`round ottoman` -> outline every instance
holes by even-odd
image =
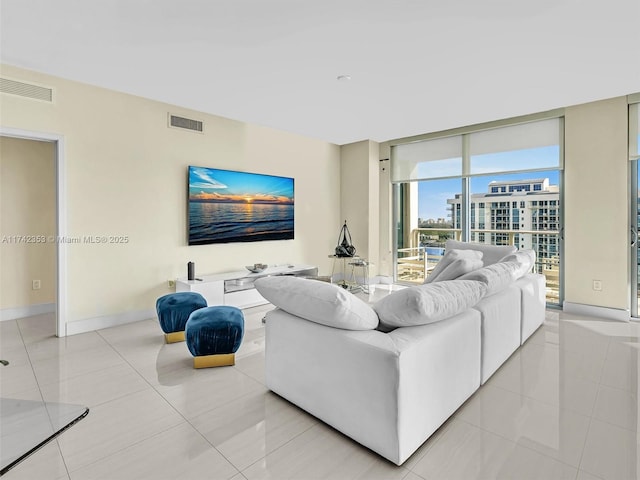
[[[242,341],[244,330],[244,316],[240,309],[230,306],[210,306],[193,312],[186,323],[185,332],[187,346],[194,358],[194,368],[202,368],[235,365],[235,354]]]
[[[199,309],[206,307],[207,303],[203,296],[198,293],[192,292],[179,292],[165,295],[157,299],[156,305],[156,309],[160,325],[165,334],[165,339],[166,343],[173,343],[185,340],[184,330],[188,319],[191,313]]]

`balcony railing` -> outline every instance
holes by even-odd
[[[535,250],[537,254],[534,271],[543,274],[546,280],[546,294],[547,302],[551,304],[558,304],[560,300],[559,291],[560,287],[559,272],[560,261],[558,252],[559,246],[559,232],[555,230],[509,230],[487,229],[471,229],[473,241],[481,243],[490,243],[492,233],[500,236],[498,245],[512,245],[519,246],[515,241],[517,235],[520,242]],[[461,240],[461,229],[423,228],[418,228],[411,231],[409,247],[398,249],[396,274],[399,282],[415,284],[422,284],[443,256],[446,239],[452,239]],[[552,256],[549,252],[549,245],[555,245],[556,251]],[[485,242],[478,239],[484,233]],[[524,242],[523,237],[531,237]],[[541,242],[533,242],[536,237]]]

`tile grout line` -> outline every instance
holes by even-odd
[[[299,407],[292,404],[291,405],[303,411],[307,415],[309,415],[313,417],[314,421],[310,426],[292,437],[287,441],[273,450],[269,452],[265,451],[265,455],[250,464],[240,471],[241,474],[246,478],[248,478],[242,473],[246,471],[254,465],[263,460],[269,455],[274,453],[282,448],[317,425],[319,420],[318,419]],[[253,377],[239,369],[234,365],[233,367],[238,371],[246,376],[252,380],[258,382]],[[270,392],[266,385],[266,379],[265,383],[259,382],[262,386]],[[292,403],[282,397],[278,396],[279,398],[283,398],[287,403]],[[272,392],[276,395],[278,395],[274,392]]]
[[[317,420],[314,416],[314,422],[307,428],[295,435],[286,442],[269,452],[265,451],[265,455],[251,463],[241,470],[234,464],[221,452],[220,453],[230,464],[234,466],[244,478],[248,478],[243,473],[257,463],[265,459],[269,455],[275,452],[308,431],[312,428],[317,425]],[[257,383],[269,392],[271,392],[266,386],[266,384],[254,378],[247,373],[241,370],[234,364],[232,368],[252,381]],[[204,436],[194,425],[191,426],[199,433],[218,451],[218,449],[210,442]],[[252,393],[248,393],[232,401],[237,401],[242,398],[252,395]],[[215,407],[219,408],[232,402],[230,401]],[[312,415],[301,409],[306,415]],[[259,354],[261,352],[257,352],[251,355]],[[296,408],[301,408],[292,404]],[[289,403],[287,399],[283,399]],[[249,355],[242,358],[247,358]],[[186,421],[191,424],[189,420]],[[215,410],[213,409],[209,411]]]
[[[109,340],[102,335],[100,330],[97,330],[96,333],[141,379],[168,405],[187,423],[193,428],[195,429],[181,413],[136,369]],[[140,444],[180,426],[179,422],[151,435],[118,450],[107,456],[101,458],[82,466],[75,471],[80,470],[105,459],[121,453],[122,451]],[[144,390],[139,390],[137,391],[128,393],[108,401],[100,404],[100,406],[105,405],[113,401],[122,399],[128,396],[142,392]],[[234,465],[229,462],[236,470],[238,470]],[[222,455],[219,451],[212,446],[216,451]],[[201,435],[199,431],[197,433]]]
[[[188,418],[184,415],[152,384],[130,363],[114,345],[97,331],[97,332],[118,355],[134,370],[168,406],[178,415],[183,419],[184,423],[188,424],[191,428],[227,462],[237,471],[231,478],[241,472],[233,463],[194,426]],[[178,424],[149,437],[136,443],[136,444],[154,437],[159,434],[167,431],[180,425]],[[225,405],[231,401],[236,401],[239,399],[235,399],[218,406]],[[249,392],[242,397],[250,394]]]
[[[181,426],[179,422],[178,424],[172,425],[147,437],[141,439],[127,446],[123,447],[116,451],[108,455],[94,460],[88,463],[83,465],[76,469],[70,472],[70,480],[73,480],[72,475],[73,472],[77,472],[104,460],[115,456],[126,450],[141,444],[147,441]]]
[[[247,466],[240,472],[247,478],[244,472],[251,468],[254,465],[265,459],[269,455],[273,454],[290,443],[297,438],[307,432],[319,424],[315,422],[307,428],[295,435],[287,441],[281,445],[270,452],[267,453],[266,450],[264,456],[258,459]],[[311,415],[311,414],[305,411],[306,414]],[[343,434],[339,432],[342,436]],[[327,427],[334,428],[329,426]],[[354,440],[348,439],[352,441]]]
[[[424,478],[413,470],[422,460],[430,451],[432,448],[440,442],[442,438],[451,427],[452,423],[458,418],[455,418],[455,412],[437,429],[432,434],[418,449],[422,448],[422,446],[430,440],[433,436],[438,435],[438,437],[431,445],[427,446],[424,452],[415,460],[415,464],[411,467],[406,467],[409,471],[421,478]],[[411,456],[407,460],[411,459]],[[462,406],[458,408],[462,408]]]
[[[598,378],[598,383],[602,386],[602,382],[606,363],[609,357],[609,352],[611,344],[611,339],[609,338],[607,343],[606,354],[605,352],[605,357],[600,370],[600,374]]]
[[[593,417],[589,417],[589,423],[584,443],[582,447],[582,452],[580,458],[578,469],[578,475],[581,470],[593,475],[599,478],[602,478],[598,475],[595,475],[590,471],[584,468],[582,464],[584,457],[586,446],[591,430],[592,423]]]
[[[591,414],[587,414],[565,407],[543,400],[518,392],[515,392],[504,387],[499,385],[495,385],[491,384],[490,386],[504,391],[516,395],[518,395],[532,401],[540,403],[547,406],[557,408],[561,411],[566,411],[581,416],[591,418],[597,397],[594,399],[594,403],[591,408]],[[586,381],[595,385],[599,385],[594,382]]]
[[[606,424],[635,434],[640,437],[640,430],[627,428],[598,417],[594,416],[597,403],[600,393],[601,387],[608,388],[616,391],[633,395],[632,391],[622,388],[605,384],[602,383],[606,364],[606,362],[609,358],[610,349],[613,342],[609,337],[605,358],[602,365],[599,378],[597,395],[593,405],[590,418]]]
[[[579,470],[579,467],[570,464],[566,462],[556,458],[534,449],[526,445],[521,444],[510,439],[501,434],[492,431],[472,423],[467,420],[457,417],[458,420],[463,422],[485,432],[499,437],[519,447],[524,448],[539,455],[543,456],[548,459],[555,461],[563,465]]]
[[[17,318],[16,324],[23,346],[27,355],[28,360],[31,371],[37,386],[40,397],[43,404],[46,403],[44,397],[40,383],[34,369],[33,364],[29,350],[26,345],[20,324]],[[62,461],[68,478],[70,479],[70,470],[59,443],[59,435],[55,436],[55,441],[58,452]],[[52,426],[53,424],[51,418],[47,409],[46,409],[48,418]],[[42,445],[39,449],[31,453],[35,453],[46,445]]]
[[[67,354],[61,357],[60,354],[48,356],[36,361],[39,362],[49,362],[55,360],[59,362],[66,355],[83,354],[95,347],[87,347]],[[73,380],[85,375],[93,374],[119,365],[115,364],[110,366],[101,367],[95,370],[91,370],[86,372],[68,376],[64,381]],[[105,345],[109,347],[113,350],[113,348],[106,339],[99,335],[98,331],[93,332],[86,332],[79,335],[83,335],[95,333],[104,341]],[[60,342],[66,342],[70,336],[64,337],[54,337],[52,338],[58,338]],[[62,383],[58,378],[58,382],[44,383],[43,386],[53,385],[55,383]],[[37,381],[37,376],[32,363],[32,370]],[[30,359],[31,358],[29,351],[25,343],[25,348]],[[34,342],[28,345],[35,345],[40,342]],[[37,385],[41,385],[39,381]],[[120,357],[119,352],[116,351]]]

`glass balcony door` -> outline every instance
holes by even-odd
[[[513,245],[520,249],[533,249],[536,254],[535,272],[545,275],[547,305],[562,305],[561,258],[561,230],[562,226],[561,195],[561,173],[558,169],[544,171],[472,177],[470,181],[470,191],[471,241],[496,245]]]
[[[399,225],[397,236],[396,280],[402,283],[415,284],[422,284],[429,273],[443,256],[446,239],[461,239],[460,218],[461,212],[460,203],[462,179],[456,178],[404,183],[399,186],[395,204],[401,206],[397,215]]]

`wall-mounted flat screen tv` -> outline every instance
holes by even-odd
[[[197,245],[217,243],[246,242],[269,240],[286,240],[294,238],[294,179],[292,178],[203,167],[189,166],[188,177],[188,245]]]

